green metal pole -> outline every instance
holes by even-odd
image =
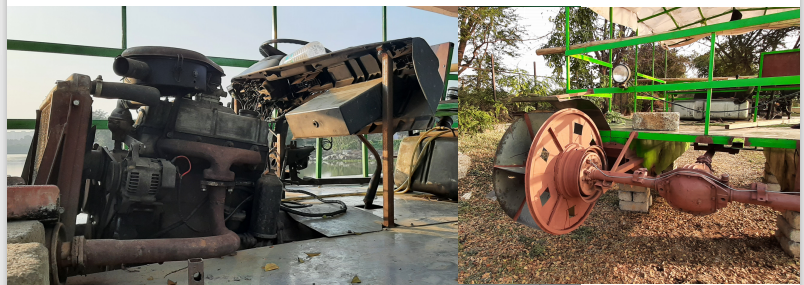
[[[127,19],[126,6],[122,6],[122,48],[123,50],[127,49]]]
[[[651,76],[655,78],[655,43],[652,43],[652,67]],[[654,110],[654,100],[651,100],[651,112],[655,111]],[[655,81],[651,81],[651,85],[655,85]]]
[[[638,53],[639,45],[636,45],[635,56],[635,61],[634,82],[634,86],[638,86],[638,79],[637,81],[638,75],[637,77],[638,69]],[[636,113],[637,111],[637,94],[638,94],[635,90],[634,95],[634,108],[633,112]],[[638,36],[638,29],[636,29],[636,36]]]
[[[273,37],[275,40],[278,39],[278,29],[277,10],[277,6],[273,6]],[[277,48],[278,48],[278,43],[274,43],[274,47]]]
[[[716,34],[713,32],[711,35],[711,42],[709,62],[708,78],[708,82],[712,82],[713,76],[714,62],[715,42]],[[710,124],[710,108],[712,96],[712,90],[710,87],[707,91],[707,97],[705,109],[705,130],[704,135],[708,135]]]
[[[613,73],[612,75],[613,70],[613,49],[609,49],[609,62],[612,66],[610,69],[609,74],[610,79],[609,82],[609,87],[613,87]],[[613,7],[610,7],[609,12],[609,21],[610,35],[610,39],[614,39],[613,20]],[[609,102],[608,107],[608,111],[611,111],[613,98],[608,98]]]
[[[315,178],[318,179],[322,178],[322,138],[318,138],[317,137],[315,146],[316,154],[316,161],[315,174]]]
[[[565,40],[566,50],[568,51],[570,50],[569,27],[569,11],[570,7],[565,7]],[[565,56],[566,66],[566,80],[567,82],[566,87],[567,93],[569,93],[570,87],[570,61],[569,63],[570,58],[569,56]]]
[[[668,102],[667,92],[666,91],[662,91],[664,92],[665,106],[665,112],[669,112],[670,110],[670,105],[665,102]],[[665,61],[664,76],[665,78],[669,78],[667,75],[667,65],[668,51],[666,48],[665,53]]]

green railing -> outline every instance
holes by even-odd
[[[567,83],[566,88],[568,94],[586,92],[591,89],[571,89],[570,82],[569,61],[572,57],[609,68],[609,86],[613,86],[611,72],[612,67],[612,49],[633,46],[650,43],[654,44],[653,63],[655,68],[655,46],[656,42],[706,34],[710,34],[709,72],[707,81],[668,84],[653,74],[653,66],[651,76],[638,73],[635,67],[634,86],[623,88],[614,87],[592,88],[592,93],[584,96],[608,98],[610,111],[612,94],[623,93],[634,93],[634,108],[636,112],[637,100],[688,100],[688,98],[673,98],[679,94],[706,93],[707,99],[705,112],[704,135],[713,138],[715,144],[731,144],[732,137],[722,136],[709,136],[710,124],[710,107],[713,93],[722,92],[734,92],[738,90],[712,90],[716,88],[737,88],[753,86],[758,87],[755,99],[754,121],[756,121],[760,91],[785,90],[793,90],[800,89],[800,76],[791,76],[763,78],[761,73],[764,55],[785,52],[794,52],[799,50],[778,51],[762,53],[760,59],[760,73],[758,78],[713,81],[714,60],[716,32],[791,20],[800,19],[800,9],[723,23],[682,30],[681,27],[671,32],[655,34],[648,36],[637,36],[618,41],[574,49],[570,49],[569,11],[571,7],[565,7],[565,52]],[[698,136],[693,135],[639,132],[638,139],[687,142],[694,142]],[[796,148],[797,140],[783,139],[769,139],[749,138],[751,147]],[[600,131],[604,141],[612,141],[624,143],[630,133],[618,131]],[[584,55],[586,53],[609,50],[609,63]],[[640,92],[664,92],[664,99],[647,96],[636,96]],[[614,39],[612,7],[609,9],[610,38]],[[652,80],[652,85],[637,85],[637,76]],[[797,87],[788,86],[763,88],[765,86],[778,86],[781,85],[797,85]],[[664,9],[663,14],[679,8]],[[667,52],[665,52],[665,74],[667,65]],[[653,106],[651,101],[651,111]],[[666,109],[668,104],[664,104]]]
[[[122,17],[122,35],[121,48],[112,48],[42,42],[15,40],[7,39],[7,46],[8,50],[76,55],[114,58],[121,54],[127,47],[127,15],[126,8],[124,5],[121,9]],[[259,61],[253,60],[208,56],[208,58],[217,64],[223,66],[247,68]],[[36,124],[35,119],[7,119],[7,130],[33,130]],[[321,179],[322,174],[322,139],[316,139],[316,153],[315,178]],[[457,103],[439,104],[436,116],[445,116],[456,115]],[[370,176],[367,147],[362,145],[362,172],[364,177]],[[273,36],[276,40],[278,36],[278,12],[277,6],[273,6]],[[382,6],[383,41],[387,41],[387,27],[386,6]],[[104,120],[93,120],[92,124],[98,129],[108,129],[108,122]],[[448,74],[446,79],[442,97],[446,95],[447,83],[452,80],[459,80],[456,74]],[[451,66],[452,50],[450,50],[447,61],[447,67]]]

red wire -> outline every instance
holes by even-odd
[[[178,158],[182,158],[186,159],[188,163],[188,167],[189,167],[187,171],[182,174],[181,175],[182,178],[191,171],[192,167],[192,165],[189,159],[185,156],[176,156],[178,157],[174,157],[171,162],[173,162]]]

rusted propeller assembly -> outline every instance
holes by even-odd
[[[614,143],[603,143],[597,127],[587,114],[577,109],[567,108],[554,113],[528,113],[511,124],[498,145],[493,170],[494,188],[497,199],[506,214],[517,222],[557,235],[568,233],[579,227],[589,215],[598,198],[616,183],[642,186],[654,189],[671,205],[679,210],[698,215],[712,214],[732,201],[770,206],[780,210],[799,210],[799,196],[766,191],[763,183],[754,183],[751,189],[735,189],[729,186],[727,174],[715,178],[708,165],[715,151],[707,151],[696,163],[679,168],[656,177],[649,176],[647,169],[641,167],[641,161],[628,147],[635,136],[631,137],[625,145]]]

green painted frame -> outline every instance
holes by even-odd
[[[800,10],[789,11],[729,22],[684,30],[676,24],[678,31],[634,38],[595,46],[575,49],[570,49],[569,42],[569,7],[565,7],[565,48],[567,83],[567,94],[586,92],[590,89],[570,89],[569,68],[569,57],[575,58],[612,68],[612,64],[583,55],[589,52],[609,50],[611,59],[611,49],[619,48],[703,34],[710,34],[710,52],[708,81],[704,82],[676,83],[668,84],[655,78],[635,72],[635,85],[624,89],[615,87],[601,88],[592,88],[592,93],[583,96],[610,98],[615,93],[634,93],[635,99],[650,100],[663,100],[648,96],[637,96],[637,92],[664,92],[666,101],[670,90],[670,100],[684,100],[688,98],[674,98],[677,93],[671,91],[704,89],[707,95],[704,136],[711,138],[713,143],[718,144],[729,145],[734,139],[744,139],[753,147],[767,147],[793,149],[797,148],[798,140],[782,139],[742,138],[723,136],[709,136],[711,99],[714,88],[735,88],[753,86],[757,86],[759,91],[763,86],[782,85],[800,85],[800,76],[791,76],[767,78],[761,78],[761,71],[764,55],[774,53],[793,52],[798,50],[777,51],[762,53],[760,59],[760,76],[756,78],[721,81],[713,81],[713,72],[716,32],[800,18]],[[701,136],[682,134],[675,134],[644,132],[638,132],[637,139],[686,142],[694,142]],[[623,131],[600,131],[603,142],[614,142],[625,143],[631,133]],[[642,77],[664,84],[639,86],[636,83],[636,77]],[[797,87],[772,87],[773,90],[789,90]],[[610,29],[613,34],[612,11],[610,7]],[[663,9],[662,15],[673,10]],[[667,56],[665,52],[665,67],[667,64]],[[723,92],[733,92],[733,90],[724,90]],[[756,99],[760,97],[758,90]],[[756,121],[756,111],[753,119]],[[772,90],[768,87],[766,91]],[[611,72],[609,76],[611,82]]]

